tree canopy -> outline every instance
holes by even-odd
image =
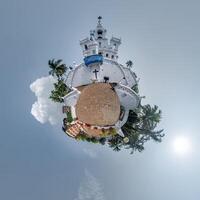
[[[53,59],[51,60],[49,60],[48,63],[49,67],[51,70],[49,71],[49,75],[56,76],[59,80],[62,79],[63,74],[64,75],[68,68],[65,64],[63,64],[61,59],[57,60]]]
[[[63,101],[63,97],[72,90],[65,84],[63,75],[64,75],[69,67],[68,67],[64,64],[63,64],[61,59],[57,60],[53,59],[48,61],[49,68],[52,69],[49,72],[49,74],[55,77],[57,77],[57,81],[58,82],[54,83],[54,90],[52,90],[49,98],[53,101],[56,102],[62,103]]]
[[[143,106],[140,101],[140,104],[137,109],[130,110],[129,113],[128,118],[126,122],[121,128],[121,129],[124,134],[124,136],[117,134],[116,131],[110,130],[101,135],[101,137],[89,137],[86,133],[82,132],[75,139],[94,143],[98,143],[104,145],[106,144],[115,151],[119,151],[122,149],[130,149],[131,154],[136,151],[140,152],[144,150],[144,146],[147,141],[152,140],[156,142],[161,142],[164,135],[162,130],[156,130],[156,128],[161,119],[161,111],[157,105],[152,106],[148,104]],[[50,69],[49,74],[55,77],[57,77],[57,81],[54,85],[54,90],[52,90],[49,98],[53,101],[56,102],[62,103],[65,95],[71,91],[65,83],[63,75],[71,68],[62,63],[62,60],[57,60],[51,59],[48,63]],[[131,88],[137,93],[139,95],[139,90],[138,83]],[[127,67],[131,68],[134,63],[130,60],[126,62]],[[72,121],[71,113],[67,113],[67,121],[70,122]]]

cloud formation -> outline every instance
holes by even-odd
[[[78,197],[74,200],[105,200],[105,197],[103,192],[102,187],[98,180],[87,170],[85,170],[85,179],[81,184],[79,188],[78,195]]]
[[[62,113],[62,105],[58,103],[52,102],[49,98],[49,96],[52,89],[53,91],[53,85],[56,81],[56,79],[51,76],[49,76],[45,77],[39,78],[33,82],[30,86],[31,91],[34,92],[37,98],[37,100],[32,106],[31,113],[40,123],[44,123],[48,122],[52,125],[60,124],[64,116]]]

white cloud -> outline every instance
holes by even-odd
[[[105,197],[103,193],[102,187],[98,180],[87,170],[85,170],[85,179],[80,185],[78,193],[78,197],[74,200],[105,200]]]
[[[43,77],[38,79],[33,82],[30,86],[31,91],[34,92],[37,98],[37,100],[32,106],[31,113],[39,122],[44,123],[48,122],[52,125],[54,125],[60,123],[61,123],[62,120],[64,116],[62,113],[62,104],[56,103],[51,101],[49,98],[50,93],[53,88],[53,83],[57,82],[56,81],[52,76],[46,76],[48,77]]]

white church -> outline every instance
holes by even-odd
[[[97,118],[98,123],[96,125],[95,122],[91,123],[91,128],[102,129],[106,129],[111,127],[116,129],[118,134],[123,135],[121,128],[126,122],[128,117],[129,110],[133,110],[139,106],[141,99],[131,88],[137,84],[136,74],[129,68],[118,63],[118,49],[121,43],[121,38],[112,37],[109,41],[106,36],[107,30],[102,26],[101,17],[98,17],[98,21],[97,25],[95,29],[90,31],[90,36],[80,41],[80,45],[82,49],[84,58],[84,62],[78,65],[67,71],[65,84],[73,90],[65,96],[64,99],[65,106],[70,107],[72,115],[75,120],[74,124],[84,124],[90,124],[90,119],[88,123],[88,121],[82,118],[78,116],[77,105],[79,101],[84,90],[79,88],[86,88],[92,84],[110,84],[113,91],[116,95],[117,100],[113,101],[119,101],[119,106],[115,108],[109,108],[113,105],[105,105],[106,103],[98,104],[104,106],[104,114],[106,108],[110,109],[109,111],[112,116],[111,110],[115,110],[119,108],[119,112],[117,112],[117,118],[113,121],[107,124],[100,124]],[[87,97],[85,101],[93,102],[88,98],[93,98],[91,94],[91,97]],[[98,103],[99,99],[94,99],[94,105]],[[95,116],[95,109],[94,113],[87,113],[87,115],[91,115]],[[70,131],[71,136],[75,136],[72,130],[71,132]],[[92,110],[91,105],[88,109]],[[96,110],[101,109],[97,106]]]

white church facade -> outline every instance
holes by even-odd
[[[81,94],[81,90],[76,89],[82,86],[86,86],[90,84],[97,83],[108,83],[112,85],[113,89],[117,94],[121,105],[124,111],[123,116],[119,117],[119,120],[111,127],[115,127],[119,134],[122,135],[121,127],[124,125],[127,120],[128,116],[129,110],[133,110],[138,107],[141,99],[131,88],[137,84],[137,79],[135,73],[129,68],[118,63],[118,49],[121,43],[121,39],[113,37],[108,41],[106,34],[107,30],[103,27],[101,21],[101,17],[99,17],[97,26],[95,30],[90,30],[90,36],[80,41],[80,45],[82,49],[84,58],[84,62],[67,71],[65,84],[73,90],[64,97],[64,102],[66,106],[71,106],[73,111],[72,113],[74,118],[76,118],[76,105],[79,98]]]

